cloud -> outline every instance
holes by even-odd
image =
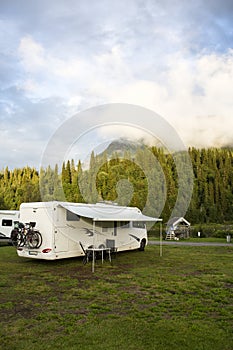
[[[21,63],[25,71],[32,74],[43,73],[43,77],[50,74],[51,77],[58,77],[68,79],[75,79],[81,72],[83,67],[80,67],[83,62],[81,62],[77,59],[73,60],[74,59],[63,60],[56,57],[49,53],[41,44],[37,42],[30,36],[26,36],[21,39],[19,49],[19,54],[21,61]]]
[[[26,165],[35,166],[39,169],[40,159],[41,155],[46,145],[48,140],[52,135],[55,129],[62,123],[67,112],[67,108],[63,99],[53,98],[36,101],[31,101],[28,97],[27,99],[21,90],[11,88],[9,89],[0,91],[0,137],[1,159],[1,166],[18,167]],[[3,102],[3,96],[5,100]]]
[[[167,119],[180,134],[183,139],[188,145],[201,146],[221,146],[229,143],[233,143],[233,139],[231,131],[233,126],[233,92],[232,88],[233,76],[233,53],[231,49],[225,54],[217,54],[203,55],[191,60],[178,55],[172,60],[161,84],[155,81],[141,80],[133,80],[120,86],[112,86],[111,89],[100,81],[92,86],[92,93],[107,97],[108,102],[122,102],[136,104],[152,109]],[[202,132],[204,128],[207,132]]]
[[[151,0],[108,1],[91,2],[70,0],[48,1],[43,0],[30,2],[24,1],[1,0],[0,36],[0,53],[1,57],[0,74],[1,83],[0,100],[0,115],[2,135],[2,146],[6,153],[8,143],[10,151],[18,148],[13,146],[22,143],[27,138],[32,145],[31,134],[42,143],[34,145],[39,149],[62,122],[75,113],[96,105],[114,102],[123,102],[140,105],[153,110],[168,120],[178,132],[187,145],[210,146],[233,143],[231,134],[233,109],[232,102],[233,61],[232,44],[233,37],[232,24],[233,19],[232,2],[225,0],[208,2],[201,0],[194,2],[161,0],[155,1]],[[27,144],[21,156],[22,161],[32,158]],[[11,142],[8,136],[14,134]]]
[[[26,36],[21,39],[18,51],[20,60],[21,68],[24,73],[24,79],[18,83],[18,88],[24,91],[27,96],[37,98],[48,98],[56,96],[64,97],[66,94],[66,82],[70,77],[75,78],[77,69],[77,65],[73,62],[63,61],[58,58],[53,56],[49,51],[44,48],[42,44],[38,42],[30,36]],[[62,82],[65,77],[66,81]]]
[[[64,60],[55,56],[30,37],[26,37],[21,40],[19,50],[25,71],[30,73],[30,79],[25,81],[21,87],[37,94],[48,92],[46,97],[52,97],[61,94],[66,99],[69,106],[76,105],[80,106],[85,98],[84,87],[86,91],[86,100],[91,101],[97,100],[103,103],[120,102],[135,104],[150,108],[164,117],[177,129],[183,139],[188,145],[201,146],[217,146],[232,142],[232,137],[229,132],[230,117],[233,112],[233,94],[231,89],[233,78],[233,52],[230,48],[227,53],[219,54],[201,54],[196,57],[185,57],[178,53],[167,61],[166,70],[159,73],[156,80],[140,79],[130,65],[123,51],[121,46],[114,46],[109,52],[92,56],[85,62],[81,59]],[[41,84],[35,85],[37,73],[40,73]],[[202,128],[204,124],[207,128],[208,132],[203,132]],[[222,124],[223,117],[227,122]],[[200,117],[202,121],[200,126]]]
[[[46,66],[46,62],[45,51],[41,44],[37,43],[32,37],[28,36],[21,38],[19,49],[19,55],[21,59],[21,62],[27,72],[32,73],[39,71],[40,71]]]

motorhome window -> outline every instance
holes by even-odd
[[[2,226],[12,226],[12,220],[6,219],[2,219]]]
[[[68,210],[66,212],[66,220],[69,221],[78,221],[80,220],[80,216]]]
[[[134,221],[133,223],[133,227],[138,228],[143,228],[143,230],[146,226],[145,227],[145,222],[138,221]]]
[[[129,221],[120,221],[119,223],[119,227],[124,228],[129,228]]]

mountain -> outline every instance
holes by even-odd
[[[125,138],[121,138],[111,142],[104,151],[98,154],[98,156],[102,156],[104,153],[107,154],[107,158],[110,159],[113,155],[117,154],[120,157],[124,157],[125,153],[128,152],[132,156],[136,153],[138,149],[143,149],[147,148],[146,144],[142,141],[133,141]]]

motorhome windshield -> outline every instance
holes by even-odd
[[[142,228],[143,230],[146,226],[145,222],[139,221],[134,221],[133,223],[133,227],[138,228]]]

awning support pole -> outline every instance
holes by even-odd
[[[162,222],[160,222],[160,257],[162,257]]]
[[[93,254],[92,267],[92,271],[94,274],[95,262],[95,222],[93,219]]]

